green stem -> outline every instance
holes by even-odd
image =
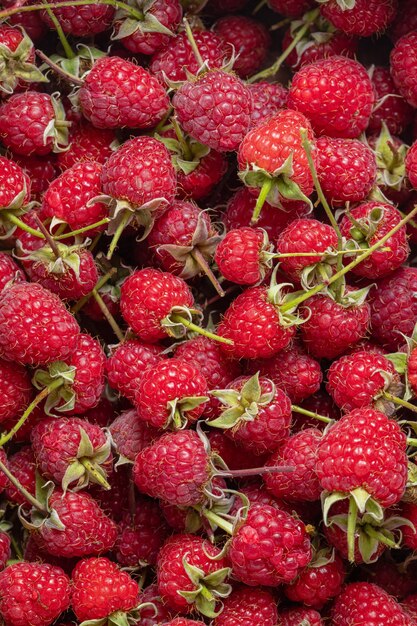
[[[81,458],[77,460],[85,467],[87,472],[94,480],[97,483],[106,490],[110,490],[111,487],[104,476],[97,469],[94,465],[89,459],[85,458]]]
[[[68,59],[72,59],[76,56],[71,47],[66,36],[58,19],[50,7],[47,7],[45,10],[52,21],[59,38],[64,51]]]
[[[128,222],[131,217],[131,213],[129,210],[125,209],[111,241],[106,258],[110,261],[116,248],[119,240]]]
[[[386,391],[384,391],[382,395],[384,398],[393,403],[399,406],[406,408],[411,411],[417,413],[417,406],[414,405],[404,400],[393,395]]]
[[[328,417],[320,415],[320,414],[313,412],[310,411],[296,405],[292,405],[292,411],[300,414],[305,416],[313,418],[325,423],[331,423],[333,420]]]
[[[348,558],[349,562],[354,563],[355,559],[355,538],[357,518],[358,508],[355,500],[352,495],[349,499],[349,506],[347,522],[347,532],[348,554]]]
[[[70,232],[58,235],[53,238],[56,240],[61,240],[69,238],[74,237],[106,224],[110,222],[110,218],[104,218],[97,222],[92,224]]]
[[[45,238],[43,234],[39,231],[32,228],[26,224],[19,218],[11,212],[7,210],[1,210],[1,214],[5,219],[18,227],[28,233],[38,238]]]
[[[178,314],[170,315],[172,321],[184,325],[188,329],[204,336],[215,341],[229,345],[234,345],[234,342],[230,339],[225,338],[217,335],[207,330],[200,327],[192,322],[191,322],[184,317]]]
[[[235,478],[241,478],[262,475],[266,473],[272,474],[279,473],[292,473],[296,468],[292,466],[263,466],[263,467],[243,469],[239,470],[222,470],[216,471],[216,476],[221,476]]]
[[[96,289],[92,289],[92,295],[96,301],[105,318],[113,330],[120,342],[124,341],[124,335],[116,321],[113,316],[108,309],[105,303]]]
[[[407,445],[414,446],[412,447],[417,447],[417,439],[413,438],[407,438]]]
[[[258,73],[248,79],[247,83],[253,83],[261,79],[267,78],[276,74],[279,70],[282,64],[296,47],[297,45],[308,31],[311,25],[319,15],[319,9],[316,9],[306,14],[307,20],[297,33],[290,44],[278,58],[274,64]]]
[[[318,197],[325,211],[327,217],[337,236],[337,250],[341,253],[343,246],[343,238],[338,224],[325,196],[321,187],[312,153],[311,145],[308,139],[308,134],[306,129],[301,129],[300,132],[303,147],[305,151],[313,181]],[[336,301],[340,303],[343,287],[343,277],[340,277],[335,285],[335,291]],[[338,273],[342,269],[343,263],[342,256],[338,256],[336,268]]]
[[[272,187],[273,183],[273,178],[267,178],[263,184],[260,191],[253,213],[251,220],[251,224],[255,224],[259,219],[260,214],[263,206]]]
[[[164,131],[165,129],[165,125],[168,120],[171,116],[174,110],[172,106],[170,106],[164,116],[158,124],[153,132],[158,134]]]
[[[384,534],[378,531],[370,525],[366,524],[364,528],[367,535],[377,540],[388,547],[394,549],[398,549],[400,546],[394,541],[385,536]]]
[[[332,276],[329,279],[326,284],[319,284],[290,302],[280,307],[280,311],[283,313],[297,306],[314,295],[335,282],[342,276],[346,274],[353,269],[367,258],[376,250],[381,248],[387,241],[391,237],[414,217],[417,213],[417,206],[416,204],[412,211],[392,229],[378,241],[360,255],[357,256],[354,260]]]
[[[97,283],[95,287],[97,293],[117,272],[116,268],[112,268],[110,271],[103,275]],[[81,309],[88,301],[93,295],[91,291],[90,293],[81,298],[78,302],[75,303],[71,309],[71,313],[75,314],[79,312]]]
[[[271,258],[277,259],[281,258],[302,257],[312,257],[323,256],[324,253],[316,252],[300,252],[298,253],[279,253],[273,254]],[[335,251],[331,254],[340,255],[351,255],[362,254],[364,251],[364,249],[357,249],[353,250],[345,250]],[[392,249],[389,247],[385,247],[380,250],[383,251],[389,251]]]
[[[286,26],[292,22],[291,18],[286,18],[276,23],[269,28],[270,31],[273,31],[278,30],[285,26]]]
[[[116,8],[125,10],[130,16],[140,21],[143,21],[144,17],[143,13],[136,9],[124,3],[117,0],[66,0],[59,3],[45,3],[15,7],[14,7],[0,11],[0,20],[3,20],[17,13],[22,13],[34,11],[45,10],[48,8],[52,9],[66,7],[71,7],[93,5],[103,4],[112,6]]]
[[[210,281],[213,286],[220,297],[224,297],[225,293],[216,277],[210,267],[200,250],[196,246],[190,255],[195,259],[201,269]]]
[[[34,507],[38,510],[43,513],[47,513],[47,509],[26,489],[0,460],[0,471],[4,473],[9,480],[13,485],[26,500]]]
[[[59,378],[43,389],[35,398],[29,405],[23,414],[10,431],[4,434],[0,438],[0,447],[3,447],[18,431],[24,424],[32,412],[40,402],[44,399],[54,390],[62,386],[63,382],[61,378]]]
[[[187,37],[188,40],[193,51],[195,57],[200,67],[204,64],[204,61],[199,50],[194,37],[192,30],[188,21],[185,17],[184,20],[183,20]]]
[[[37,49],[36,52],[37,56],[47,65],[59,76],[64,80],[66,80],[78,86],[82,86],[85,82],[83,80],[71,74],[63,69],[62,67],[55,63],[46,55],[41,50]],[[61,125],[65,124],[61,121]]]
[[[35,216],[35,220],[40,230],[43,234],[47,243],[51,249],[56,259],[62,258],[58,247],[55,241],[52,236],[48,231],[43,223],[37,214]]]
[[[187,143],[181,128],[176,118],[172,116],[171,123],[174,130],[181,148],[183,156],[185,161],[191,161],[193,157],[191,150]]]
[[[231,536],[233,535],[233,525],[225,520],[220,516],[212,511],[205,509],[201,512],[209,521],[216,525],[227,533]]]
[[[19,561],[23,561],[24,559],[23,554],[17,541],[13,534],[11,534],[10,537],[13,548],[16,555]]]

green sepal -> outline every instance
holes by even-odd
[[[199,166],[201,159],[209,154],[210,148],[185,135],[184,140],[192,158],[188,158],[184,151],[183,147],[178,139],[169,137],[164,137],[156,133],[154,137],[166,146],[166,148],[172,153],[171,157],[172,163],[176,171],[181,171],[186,175],[190,174]]]
[[[293,283],[282,283],[278,284],[276,281],[277,272],[279,268],[279,264],[277,264],[272,274],[270,286],[267,293],[268,300],[271,304],[275,305],[279,319],[280,324],[285,327],[288,327],[305,323],[309,318],[311,314],[307,311],[307,313],[304,317],[297,314],[298,304],[290,308],[284,313],[280,310],[280,306],[287,305],[293,301],[297,301],[298,297],[305,293],[304,289],[294,292],[290,291],[286,288],[293,288]]]
[[[395,139],[392,136],[385,122],[383,120],[381,130],[373,150],[376,159],[377,169],[377,185],[390,188],[399,191],[403,188],[406,176],[405,160],[408,149],[406,143],[396,147],[394,143]]]
[[[90,620],[86,620],[79,624],[82,626],[133,626],[139,623],[141,610],[146,607],[150,607],[154,608],[155,614],[156,616],[157,612],[155,605],[151,602],[144,602],[126,612],[120,610],[112,613],[107,617]]]
[[[45,145],[49,137],[53,139],[53,146],[52,151],[55,153],[59,153],[68,150],[69,146],[69,128],[72,122],[66,121],[65,110],[59,97],[60,93],[55,93],[51,95],[51,100],[54,111],[54,117],[50,122],[45,129],[43,137]]]
[[[238,172],[239,177],[246,186],[262,188],[266,180],[272,180],[272,185],[266,199],[270,205],[281,207],[282,205],[281,199],[305,201],[312,209],[312,202],[301,190],[299,186],[291,179],[294,173],[293,166],[293,154],[291,153],[280,167],[275,170],[272,174],[256,165],[252,164],[243,171]]]
[[[259,411],[259,407],[265,406],[271,403],[275,395],[276,391],[274,383],[270,381],[272,388],[270,392],[263,393],[259,381],[259,372],[258,372],[246,382],[240,391],[231,389],[215,390],[210,392],[211,395],[220,400],[222,404],[228,407],[218,418],[207,423],[211,426],[224,429],[228,429],[237,426],[240,422],[247,421],[254,421]]]
[[[203,271],[193,254],[192,254],[196,247],[206,261],[211,260],[219,243],[223,238],[221,234],[216,232],[215,235],[209,233],[206,220],[204,220],[204,211],[201,211],[197,219],[197,223],[191,241],[190,245],[165,244],[158,246],[157,251],[163,250],[169,253],[177,262],[181,263],[185,266],[179,275],[186,280],[203,273]]]
[[[29,60],[33,49],[33,43],[24,30],[20,29],[24,36],[14,52],[0,42],[0,90],[6,94],[11,95],[16,87],[20,79],[28,83],[35,82],[45,83],[49,81],[35,64]]]
[[[370,519],[380,523],[384,517],[384,513],[380,504],[376,502],[366,490],[362,487],[358,487],[349,492],[345,492],[337,491],[330,493],[326,491],[322,492],[321,496],[323,516],[323,520],[326,526],[330,526],[329,519],[329,512],[331,508],[336,502],[347,499],[352,498],[355,500],[358,510],[362,515],[366,513]]]
[[[183,559],[183,567],[191,582],[196,588],[192,591],[177,591],[179,595],[186,599],[189,604],[193,604],[198,612],[210,618],[214,618],[220,613],[214,609],[219,599],[228,597],[232,589],[231,585],[224,582],[230,575],[231,569],[227,567],[207,575],[199,568],[188,563],[185,556]]]
[[[111,489],[106,479],[107,475],[101,464],[105,462],[109,459],[111,452],[111,437],[107,436],[106,443],[95,450],[88,435],[84,429],[80,426],[80,441],[76,456],[68,466],[62,481],[62,488],[65,493],[69,486],[72,485],[72,491],[77,491],[86,487],[91,482],[102,485],[105,489]],[[87,460],[89,464],[82,464]]]
[[[125,223],[125,229],[129,224],[135,228],[144,227],[144,234],[136,240],[141,241],[147,237],[153,226],[155,218],[153,214],[163,205],[168,205],[168,201],[163,197],[156,198],[140,206],[135,206],[125,200],[118,200],[106,195],[100,195],[89,201],[89,204],[96,202],[104,203],[108,206],[110,221],[107,227],[106,234],[111,236],[115,234],[122,220],[124,220],[126,212],[131,213]]]
[[[59,531],[65,531],[65,526],[61,521],[55,509],[51,509],[49,502],[51,496],[55,488],[53,481],[46,481],[36,469],[35,478],[35,496],[37,501],[42,505],[45,510],[44,512],[33,507],[30,514],[30,522],[26,516],[25,505],[21,505],[18,510],[19,519],[24,527],[29,530],[39,530],[43,525]]]
[[[179,315],[194,323],[198,323],[202,319],[203,315],[198,309],[191,309],[187,307],[175,306],[166,317],[161,320],[161,325],[165,330],[169,336],[179,339],[183,338],[187,334],[187,330],[181,322],[176,322],[174,318],[175,314]]]
[[[202,404],[208,401],[208,397],[204,396],[196,397],[185,397],[180,399],[176,398],[167,402],[168,418],[164,425],[164,428],[172,428],[175,430],[185,429],[188,423],[187,413],[193,410]]]
[[[76,370],[75,366],[70,366],[62,361],[55,361],[49,365],[47,370],[36,370],[32,380],[33,384],[39,391],[50,385],[58,379],[62,381],[61,386],[51,391],[47,397],[44,408],[45,412],[51,416],[56,416],[52,413],[52,409],[62,412],[70,411],[74,408],[76,397],[72,387],[75,379]]]
[[[77,278],[79,278],[80,266],[81,261],[80,256],[80,251],[83,246],[79,245],[68,246],[62,243],[56,242],[59,253],[58,258],[50,246],[46,245],[34,251],[28,252],[23,248],[21,243],[18,239],[17,244],[17,249],[19,258],[36,262],[40,262],[45,265],[49,274],[62,275],[66,273],[68,269],[72,270]]]
[[[394,365],[395,369],[400,375],[404,375],[407,370],[407,354],[399,352],[397,353],[386,354],[385,357]]]
[[[50,60],[63,69],[68,74],[77,78],[84,78],[86,74],[90,71],[97,60],[106,56],[107,54],[98,49],[88,46],[85,44],[80,43],[76,45],[77,53],[74,57],[70,58],[56,54],[51,55]],[[40,67],[43,69],[50,69],[48,65],[45,63]]]
[[[132,35],[136,32],[147,33],[147,32],[158,33],[172,37],[174,33],[166,27],[151,13],[146,13],[143,20],[139,21],[132,17],[128,17],[115,23],[115,27],[111,36],[111,40],[119,40]]]

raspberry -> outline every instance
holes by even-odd
[[[215,255],[215,259],[220,271],[227,280],[239,284],[246,284],[250,285],[260,282],[264,277],[270,267],[270,263],[268,257],[269,247],[263,231],[259,228],[242,228],[229,231],[217,247]]]
[[[371,116],[367,130],[368,134],[380,131],[384,122],[392,135],[400,135],[412,120],[413,116],[413,108],[400,96],[388,69],[380,66],[377,66],[372,69],[371,78],[376,97],[375,108]]]
[[[244,16],[226,16],[218,20],[213,27],[214,32],[232,46],[234,47],[237,57],[233,65],[233,70],[242,78],[246,78],[257,71],[264,61],[265,61],[270,43],[270,36],[268,30],[263,24]]]
[[[116,449],[118,454],[132,462],[134,462],[138,453],[144,449],[160,436],[160,431],[154,428],[144,421],[140,419],[135,409],[131,409],[122,413],[111,424],[109,429]]]
[[[111,26],[115,11],[114,7],[102,5],[88,5],[76,7],[67,6],[62,8],[54,7],[54,14],[58,20],[64,32],[79,37],[90,37],[106,30]],[[43,21],[48,24],[51,28],[55,27],[47,12],[44,11],[40,14]]]
[[[251,116],[251,126],[254,127],[268,119],[272,115],[276,114],[278,110],[285,107],[288,95],[287,89],[279,83],[271,83],[264,81],[247,85],[252,95],[253,106]]]
[[[112,146],[117,144],[115,133],[109,129],[99,129],[87,123],[72,124],[69,134],[69,140],[70,144],[68,150],[58,154],[58,164],[61,170],[65,170],[82,161],[94,161],[98,163],[103,164],[112,153]]]
[[[0,359],[0,423],[4,422],[21,414],[29,404],[32,398],[33,390],[29,375],[25,368],[17,363],[9,362]]]
[[[313,561],[298,577],[295,582],[285,586],[284,593],[293,602],[297,602],[316,609],[321,609],[330,599],[335,598],[340,594],[346,573],[342,559],[338,555],[333,555],[329,549],[326,556],[322,555],[323,563]]]
[[[253,588],[241,587],[233,590],[232,594],[225,600],[222,612],[215,619],[214,626],[276,626],[278,618],[277,605],[273,595],[268,591],[261,588]]]
[[[131,339],[119,344],[107,360],[106,365],[108,380],[113,389],[133,402],[141,379],[147,368],[152,367],[162,359],[162,350],[160,346],[143,343],[135,339]]]
[[[395,84],[400,93],[413,108],[417,107],[417,94],[416,83],[417,61],[416,47],[417,37],[417,31],[413,31],[400,38],[396,43],[391,53],[390,60],[391,70],[391,74]]]
[[[396,15],[398,6],[398,0],[356,0],[352,8],[347,8],[339,4],[337,0],[327,0],[321,7],[321,13],[325,17],[337,28],[348,34],[366,37],[376,33],[380,33],[384,31]]]

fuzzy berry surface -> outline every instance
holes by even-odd
[[[137,455],[161,435],[161,432],[151,426],[146,422],[139,418],[137,411],[133,408],[120,414],[111,424],[109,428],[114,444],[118,454],[134,462]]]
[[[316,609],[321,609],[330,599],[339,597],[345,578],[345,568],[342,559],[337,555],[332,556],[330,551],[328,562],[322,565],[314,564],[304,570],[299,576],[294,583],[285,586],[284,592],[288,599],[308,607],[312,607]]]
[[[21,198],[23,204],[27,204],[30,199],[31,187],[31,179],[16,162],[3,156],[0,156],[0,207],[6,208],[13,204],[16,199]]]
[[[392,135],[400,135],[413,119],[413,109],[398,92],[388,68],[381,66],[375,66],[371,74],[371,79],[376,96],[376,103],[367,128],[367,133],[376,133],[380,131],[384,122]]]
[[[215,255],[215,260],[223,276],[228,280],[237,284],[252,285],[258,282],[262,279],[262,252],[264,241],[264,234],[262,230],[258,228],[243,227],[229,231],[217,247]]]
[[[352,8],[343,7],[335,0],[330,0],[321,6],[321,14],[332,23],[335,27],[348,34],[363,37],[367,37],[376,33],[382,33],[393,20],[396,15],[398,7],[398,0],[356,0]]]
[[[61,8],[57,7],[54,10],[54,14],[58,20],[64,32],[77,37],[90,37],[106,30],[111,26],[114,16],[115,11],[112,6],[100,5],[88,5],[75,7],[67,6]],[[54,29],[54,25],[47,12],[45,11],[41,12],[41,19],[50,27]],[[58,3],[64,1],[58,0]]]
[[[11,626],[26,626],[30,624],[34,626],[48,626],[64,611],[70,606],[70,580],[61,568],[47,564],[20,562],[9,566],[0,573],[0,614],[7,624]]]
[[[134,401],[140,381],[147,368],[155,366],[162,358],[162,347],[151,344],[146,344],[141,341],[134,339],[130,339],[118,345],[114,350],[106,362],[106,371],[108,380],[111,387],[129,400]]]
[[[277,603],[273,595],[267,590],[260,588],[237,588],[224,602],[224,606],[220,615],[215,618],[214,626],[276,626],[278,618]]]
[[[33,365],[43,365],[56,360],[64,360],[71,355],[76,348],[80,332],[78,324],[73,316],[67,310],[61,299],[37,283],[16,283],[3,291],[0,297],[0,350],[5,358],[24,364]]]
[[[357,138],[367,127],[374,103],[375,97],[371,81],[364,67],[357,61],[343,57],[331,57],[304,66],[294,75],[289,93],[288,106],[304,114],[310,121],[315,133],[332,137],[351,138]]]
[[[235,50],[238,55],[232,69],[242,78],[246,78],[257,71],[266,58],[271,41],[269,33],[266,27],[260,22],[244,16],[235,15],[222,17],[214,24],[213,28],[214,32],[230,44]]]
[[[392,506],[400,500],[404,492],[407,476],[406,438],[398,424],[382,413],[371,408],[363,408],[355,410],[344,416],[329,429],[322,439],[318,448],[316,470],[322,488],[330,492],[339,491],[346,493],[361,486],[383,507]]]
[[[21,414],[30,402],[32,397],[33,390],[28,372],[25,368],[17,363],[6,361],[0,358],[0,423],[8,420],[16,416]]]

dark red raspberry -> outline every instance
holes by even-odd
[[[214,24],[213,28],[214,32],[222,38],[234,48],[237,57],[233,65],[233,70],[242,78],[246,78],[256,72],[262,65],[266,58],[271,41],[269,33],[266,27],[261,23],[242,15],[234,16],[230,15],[221,18]]]
[[[132,462],[134,462],[138,454],[160,436],[161,432],[151,426],[147,423],[140,419],[135,409],[131,409],[122,413],[112,423],[109,428],[117,453]]]
[[[111,25],[115,14],[115,10],[112,6],[100,5],[86,5],[75,7],[67,6],[60,8],[54,7],[54,15],[58,20],[64,32],[77,37],[89,37],[107,30]],[[41,11],[41,18],[52,28],[54,28],[54,24],[46,11]],[[59,3],[64,0],[58,0]]]
[[[1,168],[0,175],[0,206],[3,208],[13,207],[18,203],[20,207],[29,202],[31,193],[31,179],[17,163],[0,155],[0,164]]]
[[[404,99],[399,93],[390,74],[389,69],[381,66],[372,67],[371,78],[376,97],[375,108],[369,121],[367,132],[374,133],[379,132],[382,128],[384,122],[392,135],[400,135],[412,120],[413,116],[413,109]]]
[[[295,471],[288,473],[265,474],[264,479],[267,489],[278,499],[293,501],[312,501],[319,500],[321,492],[321,487],[315,471],[316,455],[323,434],[315,428],[308,428],[297,433],[285,441],[282,447],[275,452],[266,463],[267,466],[295,466]]]
[[[371,81],[364,67],[357,61],[343,57],[330,57],[304,66],[294,76],[289,93],[288,106],[302,112],[310,121],[315,133],[332,137],[357,138],[367,127],[374,103],[375,97]]]
[[[280,611],[278,626],[299,626],[304,621],[310,625],[308,626],[324,626],[324,622],[321,618],[321,616],[315,609],[301,608],[297,607]]]
[[[167,94],[156,78],[143,68],[119,57],[111,57],[105,56],[94,63],[92,70],[88,73],[79,92],[80,105],[84,116],[96,127],[106,129],[126,127],[146,129],[155,127],[165,114],[169,106],[169,100]]]
[[[254,127],[263,122],[268,118],[278,112],[278,109],[285,108],[288,95],[288,91],[284,86],[279,83],[271,83],[264,81],[247,85],[252,95],[253,106],[251,116],[251,126]]]
[[[378,33],[382,33],[393,20],[396,15],[398,6],[398,0],[356,0],[352,7],[341,6],[337,0],[327,0],[321,7],[321,13],[325,17],[337,28],[349,34],[365,37]]]
[[[36,479],[35,474],[37,466],[33,451],[31,446],[25,446],[17,452],[10,456],[7,461],[7,466],[9,470],[13,475],[31,495],[35,495],[35,483]],[[7,481],[8,485],[6,489],[6,495],[7,499],[14,503],[21,505],[28,506],[27,500],[14,485]]]
[[[285,16],[293,18],[297,18],[302,16],[306,11],[312,7],[314,3],[313,0],[269,0],[268,4],[271,9]]]
[[[70,144],[68,150],[58,154],[58,164],[62,171],[70,168],[81,161],[94,161],[98,163],[103,164],[112,153],[112,146],[117,144],[116,136],[113,130],[107,129],[99,129],[87,123],[83,123],[77,124],[73,123],[69,133],[69,140]]]
[[[264,465],[267,459],[267,455],[262,455],[260,456],[236,444],[233,440],[226,436],[224,432],[216,431],[208,432],[208,438],[212,451],[218,454],[226,464],[229,469],[234,470],[242,470],[250,468],[257,468]]]
[[[201,143],[221,152],[227,152],[236,150],[248,131],[251,122],[252,100],[251,94],[242,81],[236,76],[221,70],[212,70],[191,81],[185,82],[175,94],[173,100],[173,104],[179,122],[184,130],[192,137]]]
[[[146,344],[136,339],[130,339],[120,344],[112,351],[111,355],[107,360],[106,367],[108,380],[111,387],[133,402],[135,398],[135,392],[146,369],[153,366],[162,359],[162,347],[150,344]]]

